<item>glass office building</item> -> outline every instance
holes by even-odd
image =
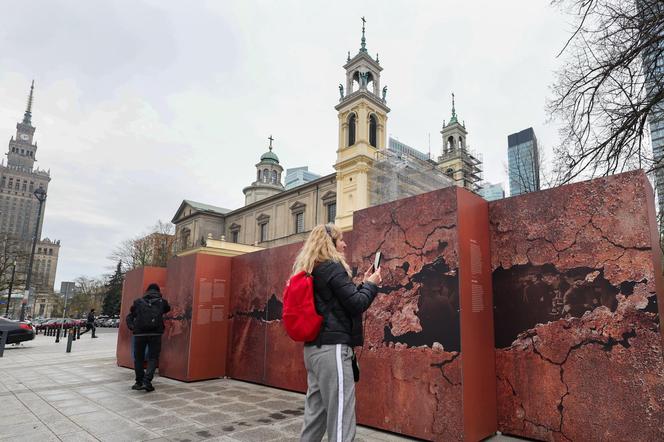
[[[540,190],[539,163],[539,156],[537,140],[532,127],[508,136],[508,168],[509,176],[510,196],[514,196],[526,193]]]

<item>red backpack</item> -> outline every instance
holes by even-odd
[[[290,278],[285,287],[283,295],[283,323],[287,333],[293,340],[301,342],[309,342],[314,340],[318,335],[324,318],[316,312],[314,301],[313,282],[313,277],[304,271],[301,271]]]

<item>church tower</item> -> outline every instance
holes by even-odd
[[[339,144],[337,152],[337,160],[334,166],[337,174],[337,214],[335,222],[343,231],[352,229],[352,215],[354,211],[368,207],[369,201],[369,192],[368,173],[376,157],[376,151],[386,148],[386,130],[387,114],[390,110],[386,104],[387,87],[380,89],[380,73],[382,71],[377,54],[375,59],[367,52],[365,34],[365,20],[363,16],[361,45],[357,54],[352,59],[349,52],[346,64],[342,67],[346,70],[346,86],[339,84],[340,102],[335,107],[338,113],[339,129]]]
[[[441,131],[442,139],[443,143],[441,153],[438,159],[438,167],[447,175],[454,180],[457,186],[463,187],[474,192],[479,191],[479,183],[481,180],[481,160],[471,153],[467,143],[467,137],[468,133],[466,129],[465,124],[461,124],[458,120],[455,107],[454,94],[452,94],[452,113],[451,118],[447,124],[443,121],[443,127]]]
[[[269,141],[269,150],[260,157],[260,161],[256,165],[257,172],[255,181],[249,186],[243,189],[245,196],[245,205],[247,205],[284,191],[285,189],[282,184],[281,177],[284,168],[279,164],[279,160],[277,156],[273,151],[272,143],[274,139],[270,134]]]

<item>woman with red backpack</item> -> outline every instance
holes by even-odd
[[[307,442],[320,441],[326,432],[330,442],[353,441],[356,429],[355,402],[355,378],[359,378],[359,370],[354,360],[353,347],[363,345],[362,313],[368,309],[378,292],[378,286],[382,281],[380,269],[369,268],[364,275],[364,282],[356,287],[351,279],[351,272],[343,254],[346,247],[341,230],[333,224],[317,225],[311,232],[298,255],[293,266],[293,276],[304,271],[313,277],[313,294],[316,312],[323,318],[318,335],[304,345],[304,360],[307,371],[308,390],[305,401],[304,423],[300,439]]]

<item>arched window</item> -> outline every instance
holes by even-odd
[[[454,140],[453,136],[449,136],[447,142],[448,151],[450,151],[454,150]]]
[[[261,170],[258,170],[257,173],[257,181],[259,181],[260,183],[261,179]]]
[[[459,146],[461,149],[465,148],[465,146],[463,137],[459,137]]]
[[[356,134],[356,116],[354,113],[349,116],[348,123],[348,146],[351,146],[355,144]]]
[[[271,183],[273,184],[277,184],[277,173],[274,169],[272,172],[272,178]]]
[[[376,147],[377,147],[377,120],[376,116],[372,114],[369,119],[369,141],[371,146]]]
[[[263,172],[263,182],[268,184],[270,175],[269,176],[269,171],[268,169],[264,169]]]

